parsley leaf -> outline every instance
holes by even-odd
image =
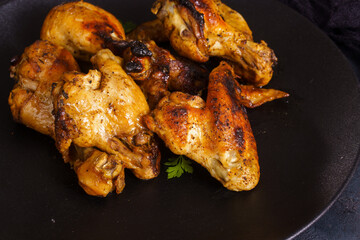
[[[167,168],[166,172],[168,173],[168,179],[174,178],[177,177],[179,178],[184,172],[191,173],[193,173],[193,168],[191,165],[191,161],[185,157],[181,155],[176,157],[171,158],[166,162],[163,164],[169,167]]]
[[[127,21],[122,23],[124,30],[126,34],[130,32],[136,28],[138,26],[133,22],[131,21]]]

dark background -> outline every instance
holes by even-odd
[[[354,70],[360,81],[360,0],[279,0],[310,20],[322,30],[334,41],[351,63]],[[293,239],[298,240],[309,239],[313,240],[352,239],[360,239],[360,166],[358,165],[353,175],[344,191],[330,209],[312,225],[307,229]]]

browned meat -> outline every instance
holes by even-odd
[[[235,79],[235,75],[232,68],[226,63],[222,62],[219,66],[212,71],[209,78],[208,95],[205,103],[200,97],[179,92],[175,92],[161,100],[157,107],[150,114],[145,117],[146,124],[150,129],[159,135],[172,152],[179,155],[185,155],[199,163],[209,171],[212,176],[218,180],[227,188],[234,191],[250,190],[256,186],[259,180],[260,172],[256,144],[247,116],[245,108],[241,105],[241,97],[234,90],[238,83]]]
[[[162,21],[165,34],[167,35],[173,48],[181,55],[198,62],[207,62],[210,56],[222,57],[231,61],[236,65],[235,72],[251,84],[258,86],[265,86],[270,80],[273,73],[272,67],[277,60],[273,51],[267,45],[264,41],[257,43],[253,42],[251,32],[247,24],[241,15],[218,0],[157,0],[152,8],[152,12]]]
[[[62,47],[53,44],[47,41],[39,40],[27,48],[17,62],[11,66],[11,76],[16,82],[14,87],[9,96],[9,103],[13,116],[16,121],[25,125],[37,131],[55,138],[53,108],[53,99],[51,93],[52,88],[58,84],[63,73],[69,71],[79,71],[79,68],[75,60],[67,50]],[[114,161],[114,156],[108,154],[92,148],[82,148],[73,146],[72,154],[64,160],[75,166],[75,170],[78,176],[79,183],[88,194],[99,196],[105,196],[116,187],[116,191],[120,193],[125,185],[123,170],[121,161]]]
[[[69,150],[72,143],[81,147],[95,147],[119,158],[126,168],[130,168],[138,178],[147,179],[156,177],[159,173],[160,152],[151,132],[144,127],[141,118],[149,112],[149,107],[141,90],[121,67],[121,59],[113,55],[110,50],[105,49],[100,51],[90,60],[98,70],[90,70],[88,74],[73,72],[65,73],[62,78],[64,84],[54,89],[55,103],[54,101],[56,143],[59,150],[64,156],[69,155]]]
[[[124,64],[126,72],[135,80],[137,80],[146,97],[151,109],[153,109],[163,96],[170,94],[170,91],[179,91],[195,95],[205,88],[208,76],[208,72],[205,68],[187,60],[174,57],[169,51],[157,46],[154,41],[149,41],[144,43],[148,49],[152,52],[151,56],[140,57],[133,54],[130,49],[126,50],[124,54]]]

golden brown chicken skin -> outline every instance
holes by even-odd
[[[48,40],[56,44],[64,47],[72,53],[75,57],[83,60],[87,60],[98,51],[104,48],[109,48],[113,50],[118,41],[125,40],[125,35],[124,30],[120,22],[110,13],[98,7],[86,2],[80,1],[75,2],[71,2],[56,6],[49,12],[43,24],[41,31],[41,39]]]
[[[218,180],[227,188],[234,191],[251,190],[256,186],[259,180],[260,174],[256,144],[245,109],[240,102],[241,97],[233,90],[237,84],[233,70],[226,62],[223,62],[211,72],[209,79],[208,93],[206,103],[199,97],[179,92],[175,92],[168,96],[162,99],[155,110],[145,117],[146,125],[162,139],[172,152],[179,155],[185,155],[199,163],[209,171],[212,176]]]
[[[143,44],[151,51],[152,55],[143,57],[134,55],[130,49],[127,49],[124,53],[124,67],[127,73],[135,80],[137,80],[147,99],[149,105],[152,110],[156,105],[161,99],[172,91],[179,91],[195,95],[200,93],[205,88],[207,83],[208,73],[207,69],[192,62],[184,59],[173,56],[168,50],[158,47],[154,41],[147,41]]]
[[[54,118],[52,114],[53,105],[51,93],[52,88],[60,79],[64,72],[74,70],[79,72],[79,67],[72,54],[62,47],[53,44],[47,41],[38,40],[30,46],[26,48],[24,52],[17,62],[10,67],[11,77],[17,82],[11,92],[8,100],[14,120],[23,124],[41,133],[54,137]]]
[[[125,72],[121,66],[121,59],[113,55],[109,49],[100,50],[91,60],[97,70],[90,70],[88,74],[73,72],[65,73],[62,78],[64,84],[54,89],[53,94],[56,98],[54,103],[55,111],[55,122],[56,144],[59,151],[65,155],[69,155],[69,149],[72,143],[81,147],[95,147],[103,151],[118,157],[126,168],[130,168],[137,177],[143,179],[155,178],[159,173],[160,153],[152,133],[146,129],[142,122],[142,117],[149,112],[149,107],[141,90],[131,78]]]
[[[252,41],[251,31],[242,16],[218,0],[157,0],[152,8],[152,12],[162,21],[165,33],[168,37],[173,48],[181,55],[198,62],[207,62],[210,56],[215,56],[227,59],[236,65],[235,70],[243,79],[253,85],[260,86],[266,85],[271,79],[273,72],[272,68],[277,59],[274,53],[263,40],[259,44]]]
[[[11,76],[16,82],[14,87],[9,96],[9,103],[14,120],[27,126],[41,133],[55,138],[55,132],[53,110],[53,99],[51,91],[59,82],[63,73],[69,71],[79,71],[79,67],[72,55],[64,48],[43,40],[39,40],[27,47],[21,57],[10,67]],[[82,148],[72,145],[72,154],[63,160],[74,166],[80,184],[88,194],[98,196],[105,196],[116,188],[117,194],[121,192],[125,186],[124,169],[120,160],[115,161],[115,156],[100,151],[94,148]]]

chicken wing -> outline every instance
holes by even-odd
[[[58,82],[64,72],[74,70],[79,72],[79,67],[72,55],[64,48],[54,45],[47,41],[40,40],[27,47],[21,57],[10,68],[11,77],[15,80],[16,84],[11,92],[8,100],[14,120],[23,124],[41,133],[54,137],[54,118],[52,114],[53,105],[51,93],[52,86]]]
[[[158,47],[154,41],[148,41],[144,43],[148,49],[152,52],[151,56],[140,57],[133,54],[131,50],[127,49],[124,53],[124,67],[127,73],[135,80],[137,80],[146,97],[151,109],[153,109],[163,96],[170,94],[170,91],[179,91],[195,95],[200,93],[205,87],[207,83],[208,73],[207,69],[196,64],[190,61],[173,56],[168,50]]]
[[[245,107],[250,108],[254,108],[259,106],[267,102],[286,97],[290,96],[289,95],[289,94],[280,90],[272,89],[259,88],[252,85],[240,85],[233,90],[237,91],[240,96],[241,96],[240,101]]]
[[[149,107],[141,90],[131,78],[125,72],[121,67],[121,59],[113,55],[109,49],[99,51],[91,60],[98,70],[90,70],[88,74],[73,72],[65,73],[62,78],[64,84],[55,88],[53,92],[54,97],[56,145],[59,151],[65,156],[69,154],[69,149],[72,143],[81,147],[95,147],[118,157],[126,168],[130,168],[137,177],[143,179],[155,178],[159,173],[160,153],[152,133],[146,129],[142,122],[142,117],[149,112]]]
[[[227,188],[234,191],[250,190],[256,186],[259,180],[260,172],[256,144],[245,109],[240,103],[241,97],[233,89],[238,85],[233,70],[226,62],[223,62],[210,73],[207,99],[205,103],[200,97],[179,92],[175,92],[161,100],[156,109],[144,118],[147,126],[153,131],[162,139],[172,152],[179,155],[185,155],[199,163],[209,171],[212,176],[218,180]]]
[[[114,46],[122,40],[125,40],[125,33],[121,24],[113,15],[106,11],[89,3],[81,1],[71,2],[56,6],[48,14],[43,24],[40,35],[41,39],[48,40],[56,44],[64,47],[72,53],[75,57],[83,60],[87,60],[98,51],[104,48],[109,48],[114,50]]]
[[[14,120],[27,126],[41,133],[55,138],[54,117],[52,113],[53,109],[53,98],[51,94],[52,89],[58,84],[63,73],[69,71],[79,71],[79,67],[72,55],[64,48],[43,40],[40,40],[27,47],[21,57],[14,62],[10,69],[11,76],[17,82],[11,92],[8,100]],[[105,153],[93,148],[81,148],[74,145],[73,144],[71,154],[64,160],[74,166],[76,172],[81,186],[89,195],[105,196],[115,188],[117,193],[121,192],[125,186],[124,169],[120,160],[115,159],[115,156]]]
[[[267,45],[264,41],[257,43],[253,42],[251,32],[247,24],[241,15],[224,4],[219,0],[157,0],[153,6],[152,11],[162,21],[165,33],[168,37],[173,48],[181,55],[198,62],[207,62],[210,56],[215,56],[227,59],[236,65],[236,73],[249,83],[258,86],[264,86],[269,82],[272,76],[273,72],[272,68],[277,59],[274,53]]]

